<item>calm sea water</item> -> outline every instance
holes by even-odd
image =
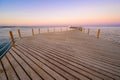
[[[92,35],[96,36],[98,28],[99,29],[101,29],[100,38],[105,39],[110,41],[115,42],[119,44],[120,44],[120,27],[90,27],[90,35]]]
[[[90,35],[96,36],[97,32],[97,30],[98,28],[101,29],[101,33],[100,37],[104,39],[108,39],[107,40],[115,42],[120,44],[120,27],[90,27],[89,26],[90,30]],[[0,43],[6,40],[9,40],[10,36],[9,38],[9,31],[12,31],[15,38],[19,37],[18,36],[18,33],[17,32],[18,28],[0,28]],[[19,28],[21,31],[22,35],[24,35],[24,37],[29,36],[31,36],[32,35],[31,30],[31,28]],[[41,28],[41,33],[47,32],[47,29],[45,28]],[[36,34],[38,34],[38,28],[34,28],[35,35]],[[85,33],[87,33],[87,31],[88,27],[85,27],[86,29],[85,28]],[[56,28],[56,31],[59,31],[60,29],[61,28]],[[50,28],[51,33],[53,30],[53,28]]]

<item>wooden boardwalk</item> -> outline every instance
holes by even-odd
[[[120,80],[120,45],[117,45],[119,44],[108,41],[95,38],[97,37],[92,36],[88,36],[88,35],[77,30],[73,30],[71,31],[60,32],[45,34],[35,35],[33,39],[33,37],[27,37],[17,41],[16,43],[17,45],[16,47],[12,47],[1,60],[0,63],[0,80]]]

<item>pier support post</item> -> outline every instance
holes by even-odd
[[[19,28],[18,31],[19,39],[21,39],[21,33]]]
[[[39,35],[40,33],[40,29],[38,29]]]
[[[10,38],[11,36],[12,46],[15,47],[15,43],[14,38],[11,30],[10,32],[9,30]]]
[[[98,29],[97,36],[98,40],[100,37],[100,29]]]
[[[84,32],[84,28],[81,28],[81,32]]]
[[[32,29],[32,35],[34,38],[34,29]]]
[[[89,27],[88,30],[88,36],[90,32],[90,31]]]

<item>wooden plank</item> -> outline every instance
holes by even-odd
[[[5,72],[1,63],[1,60],[0,62],[0,80],[7,80],[7,76],[6,76]]]
[[[48,60],[52,63],[53,63],[58,66],[60,67],[58,68],[60,68],[70,73],[71,73],[71,75],[75,76],[77,78],[87,80],[88,78],[82,75],[81,75],[67,67],[63,65],[62,65],[59,63],[51,59],[50,59],[47,57],[38,53],[35,51],[31,49],[29,50],[43,57]]]
[[[25,80],[23,79],[28,80],[30,80],[31,79],[20,66],[10,54],[9,52],[7,55],[6,53],[6,56],[9,60],[11,64],[12,64],[14,68],[21,80]]]
[[[62,52],[64,50],[66,52],[64,47],[64,49],[61,49]],[[86,51],[86,52],[84,52],[84,53],[90,53]],[[78,48],[79,52],[81,52]],[[99,57],[99,55],[95,55]],[[51,47],[52,47],[52,44]],[[57,48],[57,47],[56,48]],[[77,50],[77,49],[76,49]],[[69,53],[69,52],[68,52]],[[82,53],[83,53],[83,52]],[[105,61],[106,61],[106,60]],[[111,61],[111,60],[110,61]],[[110,63],[110,62],[109,63]]]
[[[62,51],[65,50],[65,47],[63,47],[64,49],[61,49]],[[88,51],[84,52],[85,54]],[[95,55],[99,57],[99,55]],[[79,52],[82,52],[79,50]],[[52,47],[52,44],[51,47]],[[105,58],[106,59],[107,57]],[[57,47],[56,48],[57,48]],[[83,52],[83,51],[82,51]],[[106,60],[105,60],[106,61]],[[110,61],[111,61],[111,60]],[[110,62],[109,63],[110,63]],[[112,62],[111,63],[112,63]]]
[[[105,63],[95,60],[91,58],[85,57],[80,55],[80,54],[78,54],[77,53],[74,55],[74,57],[78,58],[78,59],[81,58],[81,59],[86,59],[86,60],[82,60],[87,62],[95,62],[96,65],[100,65],[101,66],[107,67],[108,70],[110,68],[110,69],[113,69],[113,71],[115,70],[116,71],[116,69],[119,69],[119,67],[116,66],[110,65],[106,63]],[[63,50],[65,53],[69,53],[68,56],[71,52]],[[117,70],[119,74],[119,70]],[[80,52],[80,51],[79,51]],[[97,57],[97,56],[96,57]],[[87,59],[86,58],[87,58]],[[86,60],[87,60],[87,61]]]
[[[72,30],[74,31],[69,31],[60,33],[56,32],[56,33],[45,34],[41,34],[37,36],[36,35],[34,41],[31,37],[22,39],[22,40],[17,42],[18,45],[17,48],[13,48],[13,52],[15,52],[14,54],[16,55],[21,59],[23,60],[23,62],[27,64],[29,68],[33,70],[36,74],[37,75],[41,76],[44,79],[59,79],[57,80],[67,79],[71,80],[76,79],[91,79],[96,80],[100,79],[111,80],[116,79],[114,80],[119,80],[120,78],[120,53],[119,55],[120,50],[120,46],[119,45],[112,42],[100,39],[99,40],[93,36],[88,36],[88,34],[86,34],[82,33],[77,30]],[[44,73],[42,74],[40,74],[39,70],[42,70],[40,71]],[[45,74],[47,77],[49,74],[49,77],[45,78]],[[11,53],[12,55],[13,55],[13,53]]]
[[[9,62],[6,57],[3,57],[2,60],[1,60],[4,66],[7,76],[9,80],[19,80],[19,78],[16,74]]]
[[[67,73],[65,73],[67,72],[62,69],[58,67],[60,66],[57,66],[50,62],[46,59],[44,59],[44,58],[37,55],[32,55],[32,54],[30,55],[34,56],[39,60],[51,68],[53,69],[51,70],[53,70],[62,76],[69,80],[72,80],[77,79],[71,75]]]
[[[39,80],[43,80],[33,71],[35,70],[32,70],[30,66],[25,62],[24,61],[24,60],[19,57],[13,50],[10,50],[11,55],[19,62],[20,65],[21,63],[22,68],[23,66],[25,70],[29,75],[32,79]]]
[[[63,62],[61,58],[60,60],[57,56],[56,59],[54,54],[54,56],[52,55],[50,56],[48,51],[44,50],[42,51],[41,49],[39,52],[44,55],[54,60],[55,61],[56,61],[61,64],[70,68],[73,70],[74,70],[79,73],[88,77],[92,79],[98,80],[102,80],[99,78],[94,75],[94,77],[91,73],[90,75],[89,73],[75,67],[71,65],[64,61]],[[31,47],[31,49],[32,49],[32,48]],[[59,59],[59,60],[58,61],[58,59]]]
[[[88,58],[88,57],[81,56],[80,54],[77,54],[77,53],[75,54],[74,57],[78,58],[78,59],[81,58],[81,59],[84,59],[83,61],[85,61],[85,62],[90,62],[90,65],[92,62],[96,62],[92,64],[98,65],[103,67],[106,67],[106,69],[108,69],[116,72],[116,74],[119,74],[119,67],[108,64],[93,59],[93,58]],[[60,51],[62,51],[67,54],[68,53],[68,56],[71,52],[65,50],[65,48]],[[78,51],[78,52],[81,52],[81,51]],[[88,60],[86,61],[86,60]],[[57,50],[58,50],[58,49]],[[76,49],[77,50],[77,49]],[[74,52],[75,53],[75,52]],[[75,56],[76,55],[76,56]],[[97,57],[97,56],[96,56]],[[87,59],[86,59],[87,58]],[[110,67],[111,66],[111,67]],[[114,73],[114,72],[113,72]],[[118,73],[117,73],[118,72]]]
[[[89,62],[86,62],[84,63],[84,61],[82,60],[81,59],[77,60],[76,58],[68,56],[62,54],[62,55],[59,53],[59,56],[60,56],[68,60],[75,62],[75,63],[82,64],[82,65],[86,66],[86,67],[89,66],[89,68],[91,68],[93,70],[99,71],[101,73],[106,75],[109,75],[109,77],[120,78],[108,72],[107,72],[103,70],[104,68],[101,69],[94,66],[94,64],[91,64]],[[84,63],[84,64],[83,63]]]
[[[17,51],[17,54],[21,56],[29,65],[33,65],[31,66],[43,79],[47,80],[50,79],[48,80],[52,80],[54,79],[43,70],[32,61],[27,57],[26,56],[22,54],[23,53],[18,50],[14,48],[13,49],[16,53]]]
[[[99,74],[99,77],[101,75],[102,78],[104,78],[104,79],[109,79],[110,80],[110,78],[100,74]],[[98,73],[94,72],[95,71],[89,70],[92,73],[94,74],[95,73],[96,76]],[[39,51],[42,51],[42,49],[39,49],[38,52],[42,53],[42,52]],[[86,70],[87,68],[83,69]],[[43,54],[46,54],[46,53],[43,53]],[[64,58],[61,58],[65,60]],[[56,52],[57,55],[58,53]],[[34,49],[31,49],[34,50]],[[76,65],[78,66],[77,64]],[[29,45],[30,46],[30,45]],[[30,48],[30,47],[29,48]],[[45,50],[44,50],[45,51]],[[48,52],[49,53],[49,52]],[[69,61],[69,60],[68,60]],[[75,64],[75,63],[74,63]],[[83,68],[83,67],[82,67]]]
[[[20,48],[16,47],[17,49],[22,50],[21,52],[25,54],[25,55],[29,57],[34,61],[37,63],[35,64],[37,64],[48,73],[54,77],[54,79],[59,80],[65,80],[65,78],[64,78],[58,74],[50,68],[43,63],[39,61],[36,57],[31,56],[29,52],[27,52],[25,48]]]
[[[82,62],[82,63],[84,63],[84,61],[83,60],[79,61],[81,59],[77,60],[75,57],[70,57],[70,56],[64,54],[64,51],[62,55],[61,53],[58,53],[56,55],[61,56],[62,58],[65,58],[69,60],[79,63],[80,62],[80,63]],[[88,63],[88,62],[85,62],[85,64],[87,64],[86,66],[91,66],[91,68],[93,68],[93,71],[94,69],[102,73],[104,73],[105,75],[109,75],[109,76],[116,78],[116,79],[120,77],[118,77],[110,73],[106,72],[105,71],[101,69],[100,71],[99,68],[97,68],[95,67],[95,68],[93,68],[94,66]],[[52,51],[53,52],[53,51]],[[88,65],[89,64],[89,65]]]

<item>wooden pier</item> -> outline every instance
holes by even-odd
[[[15,43],[17,45],[14,47],[12,47],[0,61],[0,80],[120,80],[120,46],[116,43],[101,39],[99,39],[93,36],[89,36],[87,33],[83,33],[78,30],[70,30],[72,31],[55,32],[43,33],[29,37],[26,37],[19,40]]]

